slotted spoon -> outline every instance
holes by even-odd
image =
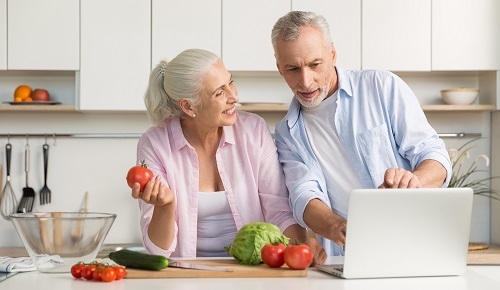
[[[30,159],[29,144],[26,144],[25,151],[25,163],[26,183],[26,187],[23,188],[23,194],[16,212],[20,213],[31,212],[32,210],[35,198],[35,192],[33,188],[29,187],[28,182],[28,176],[30,164]]]
[[[45,143],[43,146],[44,169],[44,185],[40,191],[40,205],[43,205],[51,202],[51,192],[49,188],[47,186],[47,182],[48,162],[48,153],[49,145]]]

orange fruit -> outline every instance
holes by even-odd
[[[17,87],[14,93],[14,100],[18,100],[19,99],[23,101],[31,97],[32,91],[31,87],[30,87],[26,85],[21,85]]]
[[[25,98],[23,101],[26,102],[31,102],[34,100],[30,97]]]

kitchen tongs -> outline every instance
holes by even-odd
[[[25,149],[25,161],[26,183],[26,187],[23,188],[23,194],[16,212],[21,213],[30,212],[32,211],[35,198],[35,193],[34,189],[28,186],[28,175],[29,171],[30,159],[29,145],[27,142]]]

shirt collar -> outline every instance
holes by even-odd
[[[335,67],[337,72],[338,88],[339,92],[342,90],[346,93],[346,95],[351,97],[353,96],[351,84],[348,80],[348,77],[346,72],[343,68],[337,67]],[[339,98],[341,94],[339,93]]]
[[[180,150],[185,146],[189,146],[191,147],[184,135],[182,129],[179,117],[173,117],[172,121],[168,123],[170,127],[172,134],[174,145],[175,150]],[[226,143],[231,144],[235,144],[235,135],[233,126],[223,126],[223,132],[220,143],[222,148]]]
[[[183,134],[182,129],[180,122],[180,118],[176,116],[174,117],[173,117],[172,121],[168,123],[170,127],[174,144],[174,147],[177,151],[184,147],[189,145],[186,139]]]

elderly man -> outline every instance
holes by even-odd
[[[278,20],[272,29],[272,40],[278,69],[294,94],[288,113],[276,126],[276,141],[280,160],[284,171],[294,216],[301,226],[310,228],[321,237],[325,249],[329,255],[343,255],[349,194],[354,188],[396,188],[447,187],[451,174],[451,164],[444,143],[437,135],[436,131],[429,125],[416,97],[409,87],[398,76],[386,71],[349,71],[336,66],[337,53],[331,39],[328,24],[323,17],[310,12],[292,11]]]

